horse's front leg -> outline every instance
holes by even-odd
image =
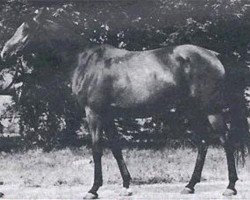
[[[92,187],[84,197],[84,199],[94,199],[98,198],[98,196],[97,192],[100,186],[102,186],[103,182],[102,175],[102,168],[101,164],[102,150],[101,138],[102,130],[102,119],[100,115],[99,115],[90,108],[86,106],[86,109],[85,107],[86,115],[89,127],[89,130],[91,134],[92,140],[92,149],[94,165],[94,182]]]
[[[114,122],[112,117],[110,120],[106,119],[105,128],[105,132],[108,138],[110,145],[110,147],[115,159],[116,159],[120,171],[123,181],[123,189],[120,195],[124,196],[128,196],[132,195],[132,192],[130,188],[129,188],[131,177],[124,160],[122,153],[120,142],[116,127],[115,128]]]

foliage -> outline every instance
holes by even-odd
[[[99,44],[107,43],[117,47],[132,50],[145,50],[170,45],[189,43],[201,46],[219,52],[227,70],[235,79],[230,79],[236,92],[242,97],[246,86],[249,85],[249,69],[246,64],[250,62],[249,56],[250,14],[249,10],[250,6],[247,0],[203,0],[199,1],[181,0],[133,1],[85,1],[81,2],[75,1],[49,1],[5,0],[0,5],[0,48],[22,22],[37,15],[37,8],[46,7],[46,13],[43,18],[55,21],[75,32],[87,45],[92,43]],[[37,59],[35,63],[32,55],[23,55],[29,64],[22,64],[22,69],[19,73],[19,81],[23,82],[21,97],[18,103],[18,110],[20,114],[20,124],[23,135],[27,135],[30,141],[38,143],[42,146],[51,146],[58,142],[62,135],[68,135],[70,131],[72,136],[80,126],[81,114],[78,110],[74,101],[71,96],[69,85],[69,66],[61,67],[55,64],[42,62],[41,58],[51,55],[47,49],[42,51],[49,54],[42,57],[40,51],[33,49]],[[134,123],[133,138],[138,137],[134,134],[142,135],[146,131],[153,134],[155,129],[162,133],[167,130],[168,134],[176,134],[180,136],[184,129],[174,130],[170,127],[179,127],[168,119],[162,126],[162,121],[157,119],[149,120],[149,128],[145,128],[145,124],[140,125],[128,119],[123,120],[129,122],[124,126],[120,120],[119,124],[122,129],[126,129],[127,135],[130,136],[129,132]],[[12,71],[20,67],[20,62],[15,61],[11,63],[0,63],[2,69],[12,67]],[[183,124],[182,115],[175,117]],[[161,139],[167,137],[163,133]],[[140,135],[139,140],[143,140]]]

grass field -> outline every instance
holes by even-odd
[[[76,150],[67,149],[54,151],[46,153],[41,150],[33,150],[23,153],[0,153],[0,180],[5,185],[11,185],[17,187],[33,187],[31,188],[58,186],[91,186],[93,179],[93,166],[91,150],[84,147]],[[166,148],[162,150],[147,150],[127,149],[123,150],[125,159],[133,179],[132,184],[175,183],[179,182],[183,183],[188,181],[192,173],[196,156],[196,151],[190,148],[172,149]],[[207,158],[205,165],[202,178],[203,181],[223,181],[227,180],[227,167],[223,149],[215,148],[209,148]],[[122,180],[115,160],[109,150],[105,150],[103,158],[103,172],[104,184],[121,184]],[[246,170],[239,164],[238,169],[239,176],[241,180],[246,179]]]

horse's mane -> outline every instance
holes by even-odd
[[[47,19],[43,21],[38,25],[37,32],[33,34],[39,35],[38,36],[39,40],[42,42],[50,43],[53,47],[55,49],[58,47],[54,46],[56,44],[57,46],[58,44],[63,45],[67,45],[67,47],[68,49],[70,45],[71,47],[73,44],[75,49],[77,45],[78,47],[83,41],[84,40],[80,35],[76,34],[72,26],[71,27],[68,23],[64,23],[63,25],[55,21],[54,21]],[[54,41],[55,43],[55,44],[53,44]],[[68,43],[70,44],[65,44]]]
[[[47,59],[48,57],[52,65],[59,65],[63,67],[65,65],[72,65],[72,58],[76,56],[80,52],[84,49],[86,41],[81,35],[76,33],[72,26],[68,23],[58,22],[55,20],[46,19],[37,22],[36,28],[30,30],[32,34],[31,33],[30,40],[30,44],[27,48],[28,53],[30,51],[36,53],[41,58],[45,56]]]

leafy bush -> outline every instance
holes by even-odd
[[[205,47],[220,53],[222,61],[231,77],[229,82],[233,84],[228,87],[238,94],[239,98],[243,98],[245,86],[249,85],[249,70],[246,66],[250,63],[249,56],[250,14],[248,1],[206,0],[197,1],[181,0],[139,1],[92,1],[77,2],[49,1],[4,0],[0,6],[0,28],[0,48],[22,22],[37,15],[37,8],[46,7],[46,13],[42,17],[56,22],[71,30],[87,44],[93,43],[98,44],[108,43],[119,48],[125,48],[129,50],[145,50],[170,45],[189,43]],[[61,143],[67,143],[69,138],[76,138],[75,132],[79,129],[82,115],[71,96],[69,84],[70,78],[68,64],[57,66],[57,61],[47,58],[52,55],[53,49],[40,51],[34,49],[36,60],[30,55],[23,55],[28,62],[27,66],[21,66],[22,70],[19,74],[19,81],[23,82],[21,97],[17,104],[20,117],[21,134],[32,144],[36,144],[49,148]],[[124,119],[117,122],[127,137],[134,141],[138,141],[143,143],[157,140],[162,141],[167,138],[182,138],[185,127],[185,120],[181,114],[176,114],[173,120],[168,119],[163,123],[162,119],[152,119],[141,125],[130,119]],[[1,63],[1,69],[12,67],[12,71],[20,67],[20,62],[16,61],[12,63]],[[184,127],[177,130],[176,120]],[[47,59],[48,63],[44,62],[44,55]],[[157,133],[157,137],[152,136]]]

